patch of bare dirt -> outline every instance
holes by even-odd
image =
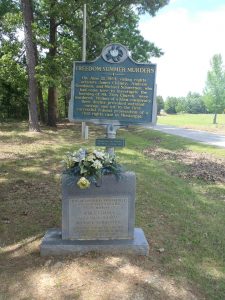
[[[2,259],[0,258],[0,298],[13,300],[24,299],[34,299],[43,300],[48,299],[61,300],[68,299],[91,300],[164,300],[194,300],[201,299],[186,282],[176,282],[151,263],[147,257],[101,255],[95,253],[89,253],[84,256],[76,257],[59,258],[55,257],[40,257],[38,249],[41,239],[37,236],[26,240],[24,243],[11,245],[2,249]]]
[[[199,153],[188,150],[172,151],[168,150],[164,150],[160,148],[156,147],[151,147],[144,150],[144,154],[151,158],[158,160],[166,160],[175,161],[187,166],[186,170],[178,173],[178,175],[183,178],[189,178],[187,179],[195,178],[203,180],[207,182],[221,183],[225,183],[225,159],[215,157],[209,154],[205,153]]]

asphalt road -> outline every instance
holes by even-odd
[[[210,145],[212,145],[225,148],[225,135],[216,134],[203,131],[194,130],[181,128],[176,127],[167,125],[157,125],[152,128],[156,130],[166,133],[191,139],[200,142]]]

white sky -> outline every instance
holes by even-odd
[[[189,91],[202,93],[205,84],[207,73],[210,67],[210,61],[213,55],[221,53],[225,63],[225,0],[220,2],[224,4],[214,7],[199,7],[195,9],[189,5],[185,6],[177,5],[185,0],[172,0],[170,4],[164,8],[153,18],[149,16],[144,16],[141,20],[139,28],[145,39],[155,43],[155,45],[162,49],[165,53],[161,58],[154,58],[150,61],[157,64],[157,94],[162,95],[164,99],[168,96],[186,96]],[[199,2],[205,2],[202,0],[189,0],[189,4]],[[212,6],[213,1],[208,0]]]

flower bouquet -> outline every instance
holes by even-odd
[[[111,155],[104,151],[93,150],[87,149],[82,149],[82,148],[77,151],[71,152],[66,152],[63,162],[65,168],[63,173],[68,175],[70,183],[74,183],[74,180],[78,186],[82,189],[86,189],[90,187],[91,183],[94,183],[96,186],[100,182],[103,175],[114,174],[118,181],[121,177],[123,172],[123,168],[117,161],[115,155]]]

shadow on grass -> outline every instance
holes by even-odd
[[[186,284],[179,284],[153,267],[151,265],[147,273],[143,268],[144,264],[148,263],[147,258],[138,258],[130,256],[114,256],[95,253],[91,253],[81,257],[40,257],[34,245],[39,239],[39,237],[35,237],[25,242],[22,247],[24,251],[20,248],[6,252],[0,261],[3,269],[0,275],[1,280],[0,285],[0,296],[6,297],[6,299],[14,299],[15,295],[19,299],[25,298],[32,299],[46,299],[47,294],[49,299],[80,299],[146,299],[157,300],[161,299],[176,300],[202,299],[195,297],[190,290],[190,286]]]
[[[66,299],[66,296],[76,299],[95,299],[95,295],[100,299],[169,299],[167,300],[204,299],[196,296],[190,285],[185,282],[179,282],[174,279],[146,257],[139,257],[127,255],[114,256],[95,253],[90,253],[83,256],[57,257],[40,257],[39,252],[37,247],[40,241],[40,235],[36,235],[21,241],[18,245],[11,245],[3,250],[5,251],[0,256],[0,278],[4,278],[0,282],[0,292],[8,299],[13,299],[14,295],[19,299],[25,297],[32,299],[44,299],[47,294],[49,299]],[[78,298],[73,294],[79,290]]]
[[[28,129],[28,123],[24,121],[11,121],[7,122],[0,122],[0,131],[7,132],[26,132]]]

